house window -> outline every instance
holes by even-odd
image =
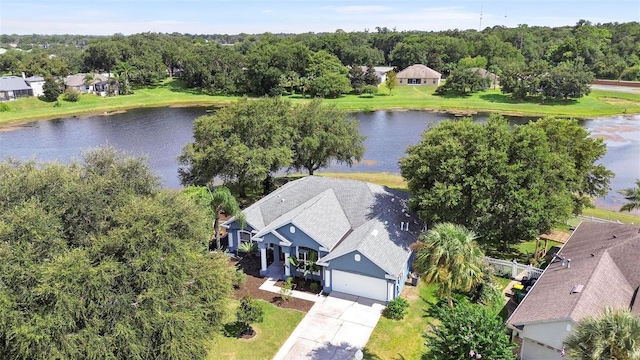
[[[421,83],[421,79],[408,79],[408,84],[413,85],[420,85]]]
[[[251,233],[247,231],[240,230],[239,232],[238,230],[239,236],[239,241],[240,243],[245,242],[251,242]]]
[[[295,226],[290,226],[290,233],[294,234],[296,230]]]
[[[361,258],[360,254],[355,254],[354,256],[354,260],[357,262],[358,262],[362,259]]]
[[[309,269],[312,275],[320,275],[320,267],[314,264],[318,261],[318,252],[310,248],[302,247],[297,247],[296,255],[299,262],[298,269],[303,272]]]

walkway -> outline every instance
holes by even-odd
[[[275,356],[273,360],[289,360],[308,359],[321,360],[354,359],[357,351],[364,348],[386,305],[374,300],[341,293],[333,292],[327,296],[319,294],[315,295],[304,292],[293,290],[290,296],[316,302],[294,330]],[[267,269],[267,280],[261,285],[259,289],[277,293],[282,289],[274,284],[282,277],[283,271],[282,263],[276,262]]]
[[[363,349],[375,327],[385,306],[374,300],[336,292],[332,293],[316,303],[301,321],[275,356],[273,360],[289,360],[308,359],[321,360],[354,359],[357,351]]]

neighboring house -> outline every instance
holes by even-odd
[[[482,78],[484,79],[488,79],[488,83],[489,87],[493,87],[495,88],[499,83],[499,76],[485,69],[481,68],[473,67],[474,68],[469,68],[470,71],[479,73]]]
[[[44,77],[38,76],[32,76],[24,79],[29,84],[33,91],[33,96],[37,97],[42,96],[44,95],[44,91],[43,88],[45,81]]]
[[[379,79],[379,84],[383,84],[386,80],[387,73],[394,70],[394,67],[378,66],[374,66],[374,70]]]
[[[415,242],[422,227],[413,213],[407,207],[409,194],[366,182],[313,176],[309,176],[288,183],[244,210],[246,225],[243,229],[233,217],[222,225],[228,230],[228,245],[230,250],[235,250],[240,242],[256,242],[260,251],[262,276],[273,270],[280,271],[281,277],[302,276],[290,263],[290,256],[305,261],[316,256],[321,269],[313,277],[320,280],[325,294],[334,291],[370,298],[381,301],[389,301],[398,297],[408,277],[413,256],[409,245]]]
[[[95,93],[102,96],[108,95],[107,94],[109,87],[108,81],[109,77],[107,74],[94,74],[93,81],[89,84],[85,84],[85,78],[86,74],[82,73],[67,76],[65,80],[65,88],[74,88],[81,93]]]
[[[21,97],[28,97],[33,96],[33,91],[31,87],[22,77],[14,76],[2,76],[0,79],[0,101],[14,100]]]
[[[441,73],[438,72],[424,65],[420,64],[409,66],[409,67],[401,71],[397,75],[397,79],[398,85],[411,85],[434,86],[439,86],[441,79]]]
[[[570,237],[514,312],[507,321],[509,327],[515,329],[522,340],[521,360],[544,359],[562,359],[563,341],[578,321],[586,317],[598,316],[605,307],[617,309],[630,309],[636,316],[640,315],[640,301],[636,297],[640,283],[640,225],[629,225],[610,223],[583,222]]]

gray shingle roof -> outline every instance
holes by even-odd
[[[46,80],[41,76],[30,76],[32,77],[28,77],[24,80],[27,81],[28,83],[35,82],[43,82]]]
[[[70,75],[66,77],[65,81],[65,85],[71,87],[85,86],[84,79],[86,75],[87,74],[81,73],[78,74]],[[109,77],[101,74],[94,74],[94,79],[92,83],[93,84],[105,81],[107,81]]]
[[[243,210],[248,224],[259,232],[284,225],[285,219],[290,219],[308,235],[316,239],[331,251],[328,255],[338,254],[342,255],[357,250],[389,274],[397,277],[401,272],[411,251],[408,246],[415,241],[422,227],[415,215],[408,210],[408,193],[390,189],[377,185],[359,181],[315,176],[309,176],[288,183],[254,204]],[[400,230],[400,222],[410,222],[409,231]],[[343,241],[339,242],[349,230],[353,230]],[[376,236],[370,236],[374,229],[378,230]],[[234,220],[230,219],[227,224]]]
[[[332,249],[336,244],[350,229],[349,223],[332,189],[328,189],[292,210],[282,215],[254,236],[260,237],[269,232],[274,231],[280,227],[290,223],[297,227],[309,236],[314,239],[322,246],[328,249]],[[326,224],[331,224],[331,226],[326,226]]]
[[[397,74],[397,78],[408,79],[418,79],[435,78],[440,79],[442,74],[424,65],[420,64],[416,64],[411,66],[410,66],[405,69],[401,71]]]
[[[14,76],[2,76],[0,79],[0,91],[9,91],[26,90],[30,90],[31,88],[22,77]]]
[[[570,268],[565,267],[557,260],[549,265],[532,289],[509,319],[508,323],[514,326],[565,319],[577,321],[585,317],[599,314],[604,307],[621,308],[631,308],[635,312],[640,308],[639,304],[632,304],[634,294],[640,285],[640,226],[608,223],[597,223],[585,222],[578,227],[558,254],[572,260]],[[575,285],[584,285],[580,293],[570,293]]]

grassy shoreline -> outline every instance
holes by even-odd
[[[354,95],[347,95],[337,99],[324,100],[348,111],[407,110],[416,110],[437,111],[461,115],[474,114],[478,112],[498,112],[506,115],[521,116],[543,116],[550,115],[577,118],[597,117],[640,113],[640,95],[636,94],[601,90],[593,90],[589,96],[577,100],[541,103],[530,101],[513,101],[509,96],[501,94],[499,90],[491,89],[465,97],[441,97],[433,94],[434,87],[426,87],[405,86],[396,88],[390,95],[385,87],[381,87],[379,94],[373,97],[362,97]],[[77,103],[72,103],[60,100],[61,106],[55,108],[53,103],[34,98],[26,98],[6,103],[11,110],[0,113],[0,126],[14,125],[30,121],[52,119],[64,117],[82,117],[96,115],[107,115],[136,108],[151,107],[186,106],[223,106],[238,99],[236,96],[222,96],[208,95],[198,91],[184,88],[178,80],[167,80],[155,87],[136,90],[133,95],[112,97],[101,97],[90,94],[82,95]],[[309,101],[297,95],[288,97],[294,102]]]

